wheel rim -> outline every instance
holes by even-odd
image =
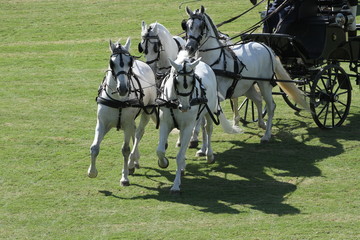
[[[311,89],[311,100],[310,107],[312,111],[312,115],[315,122],[320,128],[331,129],[342,125],[348,115],[351,101],[351,87],[349,78],[345,71],[338,65],[330,64],[321,69],[315,77]]]

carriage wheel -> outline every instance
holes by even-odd
[[[330,129],[341,126],[345,120],[349,112],[351,100],[351,86],[349,78],[344,69],[339,66],[340,65],[330,64],[319,70],[313,80],[313,84],[311,87],[311,97],[310,108],[312,112],[312,116],[316,124],[321,128],[326,129]]]
[[[257,115],[257,110],[255,105],[253,101],[247,98],[246,97],[238,108],[239,113],[240,117],[240,121],[244,124],[247,124],[253,122],[257,122],[258,120]],[[266,113],[267,113],[266,108],[266,104],[262,112],[262,117],[265,117]]]
[[[298,112],[304,109],[296,103],[296,102],[289,98],[287,94],[283,92],[283,91],[280,87],[280,91],[282,96],[284,100],[287,104],[290,107],[294,110]],[[297,87],[303,92],[307,94],[306,91],[306,84],[308,83],[300,83],[302,84],[297,84]],[[299,78],[298,78],[294,78],[294,80],[304,80]]]

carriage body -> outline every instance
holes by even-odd
[[[351,92],[352,88],[350,78],[355,78],[357,85],[360,78],[359,71],[360,37],[348,37],[346,26],[339,24],[339,16],[343,16],[348,13],[341,7],[344,1],[340,0],[323,1],[303,0],[299,8],[297,19],[284,29],[282,33],[256,33],[242,35],[242,41],[246,42],[251,41],[260,42],[265,44],[272,48],[276,55],[279,56],[285,67],[293,79],[298,80],[299,88],[306,92],[310,99],[310,107],[313,112],[313,119],[320,128],[333,128],[341,125],[347,116],[349,111],[351,100]],[[294,105],[284,95],[284,98],[290,106],[296,110],[301,110]],[[350,69],[346,72],[343,67]]]

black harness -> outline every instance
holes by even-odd
[[[165,51],[158,35],[154,36],[150,36],[150,33],[152,29],[153,28],[149,27],[146,34],[142,37],[143,41],[138,44],[138,51],[147,55],[149,51],[149,44],[154,44],[153,51],[158,54],[157,55],[155,59],[147,61],[145,62],[149,65],[159,61],[161,56],[160,57],[161,51]],[[156,75],[157,80],[161,80],[169,73],[166,71],[165,73],[161,73],[159,72],[155,73]],[[179,41],[175,38],[173,38],[178,48],[178,53],[182,48],[182,47]],[[168,65],[170,66],[158,68],[159,71],[165,70],[169,70],[171,69],[171,65]],[[142,44],[145,44],[145,48],[142,47]]]
[[[135,98],[124,101],[120,101],[115,99],[111,97],[107,90],[106,77],[105,75],[102,83],[99,87],[98,91],[98,95],[95,99],[97,103],[113,108],[119,109],[119,114],[117,126],[118,132],[121,128],[121,121],[122,109],[130,107],[135,108],[139,108],[139,112],[136,114],[135,118],[137,117],[142,109],[148,114],[152,114],[156,110],[155,106],[145,106],[143,102],[144,93],[139,78],[133,73],[132,69],[133,57],[128,52],[124,50],[119,47],[114,50],[111,56],[116,55],[120,55],[120,65],[123,65],[123,54],[131,56],[131,66],[129,72],[122,71],[115,73],[112,67],[111,61],[110,65],[110,69],[106,71],[111,73],[113,79],[122,74],[127,75],[129,82],[129,86],[128,97],[131,93],[135,93]],[[103,91],[105,92],[106,98],[100,96]],[[149,112],[148,108],[152,108]],[[138,86],[136,88],[135,82]]]
[[[220,49],[221,51],[219,56],[210,66],[213,70],[216,75],[225,77],[233,79],[233,81],[231,85],[227,91],[226,96],[227,99],[231,98],[234,92],[237,85],[238,81],[242,79],[241,73],[245,67],[244,63],[238,58],[232,49],[227,46],[221,46],[222,45],[219,41],[220,37],[217,32],[216,28],[210,20],[209,22],[215,34],[214,38],[218,41],[221,47],[211,48],[213,49],[198,50],[204,52]],[[205,33],[204,32],[205,29],[209,29],[205,23],[205,19],[206,15],[205,13],[203,14],[193,14],[191,19],[193,20],[197,19],[203,22],[200,27],[201,33],[197,38],[193,36],[186,35],[186,38],[194,39],[197,43],[199,45]],[[226,52],[230,53],[235,68],[231,71],[227,70],[227,59]],[[214,69],[213,67],[221,62],[223,59],[223,69]],[[182,24],[183,28],[186,32],[186,19]],[[203,44],[207,41],[210,37],[205,40]]]
[[[190,106],[194,106],[199,105],[199,107],[196,119],[197,120],[199,119],[200,115],[203,111],[206,108],[210,116],[215,124],[218,125],[220,123],[218,118],[216,119],[207,104],[208,100],[206,97],[206,88],[202,85],[202,80],[192,69],[190,72],[186,71],[186,67],[184,63],[183,69],[174,74],[172,80],[174,83],[174,89],[177,95],[187,97],[185,96],[190,96]],[[160,107],[164,107],[169,108],[171,116],[173,120],[175,128],[179,129],[179,126],[176,120],[174,113],[174,109],[176,109],[179,107],[179,103],[178,99],[172,100],[168,100],[161,98],[156,98],[156,104]],[[188,88],[188,79],[192,85],[191,91],[182,93],[178,90],[177,86],[179,83],[177,79],[178,75],[184,76],[184,88]],[[165,86],[166,81],[170,80],[170,73],[163,79],[163,86]],[[196,87],[196,82],[198,82],[199,87]],[[219,113],[218,111],[215,115],[218,117]],[[195,97],[192,96],[195,95]]]

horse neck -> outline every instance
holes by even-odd
[[[174,82],[173,80],[174,76],[172,71],[168,76],[169,76],[167,80],[166,78],[163,82],[163,92],[164,96],[163,97],[167,100],[175,100],[177,97],[175,91]]]
[[[201,60],[209,65],[214,69],[217,69],[229,71],[233,71],[234,62],[232,57],[229,52],[228,48],[224,47],[226,45],[219,40],[219,35],[215,26],[209,16],[205,14],[205,20],[209,30],[208,31],[207,35],[203,37],[203,41],[204,41],[201,45],[197,54],[197,57],[201,57]],[[221,52],[224,51],[226,62],[226,69],[224,69],[224,57]],[[200,51],[204,49],[206,51]]]

